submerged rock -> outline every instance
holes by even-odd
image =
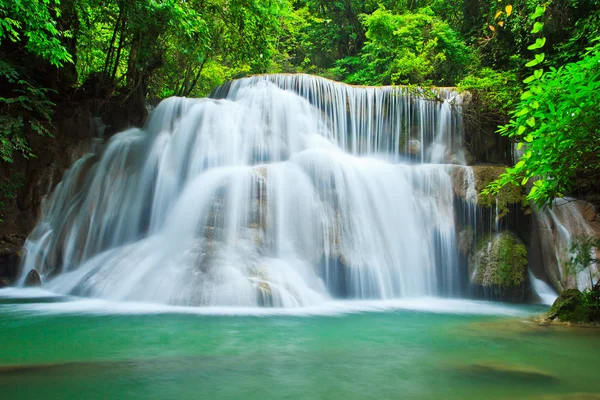
[[[508,232],[504,232],[490,237],[485,237],[479,241],[469,258],[469,269],[472,285],[476,288],[477,292],[485,297],[496,300],[520,302],[524,300],[527,269],[527,248]]]
[[[25,287],[38,287],[42,285],[41,277],[40,276],[38,272],[34,269],[32,269],[27,275],[25,279]]]
[[[547,372],[533,367],[513,364],[508,364],[493,362],[483,362],[465,366],[463,369],[464,372],[476,375],[482,378],[491,379],[496,379],[504,381],[508,379],[513,381],[520,380],[530,382],[534,381],[547,383],[547,384],[559,382],[559,378]]]

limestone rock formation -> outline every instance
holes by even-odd
[[[600,221],[592,204],[583,201],[571,199],[558,199],[552,208],[536,212],[533,238],[534,258],[537,264],[543,265],[545,274],[549,277],[550,281],[557,291],[562,291],[566,289],[577,288],[583,290],[582,284],[587,284],[587,280],[580,282],[566,268],[571,256],[569,251],[573,241],[580,237],[600,237]],[[600,258],[600,249],[596,249],[596,258]]]

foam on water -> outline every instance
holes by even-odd
[[[297,317],[324,316],[339,316],[358,313],[405,311],[444,314],[507,316],[528,316],[533,314],[532,310],[519,306],[492,302],[455,299],[446,299],[434,297],[425,297],[390,300],[330,301],[317,306],[290,308],[225,307],[186,307],[157,304],[130,302],[118,302],[96,299],[68,297],[68,301],[53,302],[0,305],[0,309],[5,312],[46,314],[127,315],[177,314],[211,316],[293,316]],[[30,299],[61,296],[49,291],[37,289],[1,289],[0,298],[11,298]]]

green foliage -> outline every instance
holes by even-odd
[[[475,73],[467,76],[460,81],[458,85],[459,91],[469,93],[471,97],[467,111],[471,112],[468,117],[477,118],[482,118],[495,123],[507,122],[505,119],[514,107],[518,99],[520,87],[515,71],[498,71],[485,67]]]
[[[48,61],[53,65],[58,66],[72,62],[72,57],[68,52],[61,40],[61,36],[68,34],[59,30],[57,20],[61,15],[60,0],[0,0],[0,44],[7,40],[14,43],[25,42],[25,51]]]
[[[586,53],[586,48],[593,46],[593,39],[600,36],[600,1],[594,0],[570,0],[572,10],[561,10],[563,14],[562,22],[568,22],[559,26],[566,38],[557,43],[556,48],[556,53],[553,57],[552,65],[556,67],[570,62],[574,62],[580,59],[582,54]],[[557,7],[561,6],[566,7],[570,3],[563,4],[556,2]],[[550,36],[549,40],[554,40]],[[560,24],[557,21],[556,25]]]
[[[347,74],[346,80],[351,83],[366,84],[422,84],[453,85],[478,63],[474,53],[466,46],[457,33],[446,23],[434,15],[431,9],[425,8],[412,13],[396,14],[381,8],[371,14],[362,16],[362,21],[366,29],[367,41],[358,57],[349,57],[337,63],[338,74]]]
[[[27,158],[33,156],[25,136],[30,132],[48,136],[49,132],[46,126],[49,122],[54,105],[47,97],[50,90],[39,85],[24,72],[23,68],[10,62],[5,56],[0,62],[0,81],[4,87],[0,95],[0,158],[5,162],[12,162],[16,152]],[[43,60],[58,68],[73,61],[61,39],[69,33],[59,31],[57,19],[61,16],[60,1],[38,0],[0,0],[0,44],[3,48],[22,48],[25,53]]]
[[[19,153],[26,158],[32,157],[33,155],[26,139],[27,132],[33,132],[45,136],[51,136],[45,125],[50,122],[51,114],[54,105],[47,97],[49,89],[41,88],[21,78],[16,68],[4,61],[0,61],[0,74],[7,82],[15,87],[12,92],[10,97],[0,97],[0,158],[5,162],[13,162],[14,154]]]
[[[533,186],[527,198],[542,206],[550,205],[554,198],[561,197],[575,190],[579,184],[596,180],[600,169],[600,118],[600,44],[595,44],[580,61],[563,66],[545,73],[539,68],[535,70],[528,90],[524,92],[517,108],[512,114],[513,119],[500,129],[500,133],[515,139],[525,151],[519,162],[490,187],[490,192],[495,192],[508,183],[527,184],[528,180],[533,180]],[[537,67],[543,59],[543,52],[529,63],[533,67]]]

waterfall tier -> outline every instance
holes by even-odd
[[[462,126],[456,94],[447,88],[435,91],[435,99],[423,100],[407,89],[354,87],[306,75],[273,75],[241,79],[221,88],[209,99],[170,98],[162,102],[151,115],[144,129],[132,129],[114,136],[98,154],[89,154],[77,161],[44,205],[42,219],[28,240],[23,274],[36,267],[54,291],[118,300],[145,301],[179,305],[302,306],[318,304],[332,298],[381,299],[411,296],[456,294],[459,282],[454,203],[449,164],[465,164],[460,146]]]

